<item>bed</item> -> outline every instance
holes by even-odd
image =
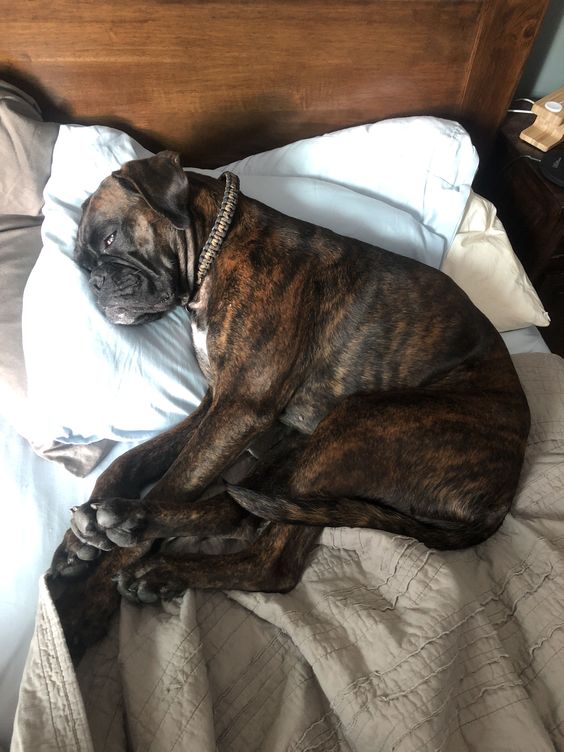
[[[0,467],[3,495],[0,612],[0,746],[17,750],[416,750],[564,750],[564,507],[564,363],[545,346],[538,329],[549,321],[482,189],[484,166],[543,16],[546,0],[389,0],[330,2],[75,2],[56,0],[52,3],[2,4],[0,254],[1,314]],[[201,397],[203,385],[195,369],[187,376],[173,358],[178,338],[190,357],[186,320],[177,315],[163,331],[145,327],[140,339],[117,341],[84,302],[84,280],[69,258],[82,199],[116,163],[162,148],[178,150],[187,168],[214,170],[228,164],[241,176],[243,189],[288,211],[432,263],[453,277],[502,332],[530,402],[533,420],[523,477],[512,512],[495,537],[468,552],[435,552],[410,539],[369,530],[324,529],[301,584],[288,595],[189,592],[180,600],[139,609],[124,603],[109,635],[73,667],[43,574],[68,523],[70,507],[87,499],[98,474],[120,453],[191,410]],[[225,543],[188,540],[178,544],[212,552]],[[149,408],[131,417],[139,403]]]

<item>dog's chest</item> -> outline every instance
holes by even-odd
[[[203,327],[199,326],[194,316],[191,316],[191,328],[192,338],[197,360],[200,368],[205,377],[209,382],[210,376],[210,366],[207,345],[207,335],[208,331],[207,326]]]
[[[188,304],[187,309],[190,319],[191,331],[193,344],[197,360],[200,368],[208,383],[210,382],[211,372],[207,343],[208,329],[206,311],[210,292],[209,277],[206,277],[202,285],[196,294],[193,300]]]

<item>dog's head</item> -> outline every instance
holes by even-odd
[[[176,153],[162,152],[150,158],[128,162],[104,180],[94,194],[84,203],[75,250],[75,260],[90,273],[90,286],[102,311],[112,323],[129,325],[143,323],[161,316],[186,298],[189,275],[185,231],[190,225],[188,206],[189,183]]]

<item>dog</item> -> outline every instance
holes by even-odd
[[[519,480],[530,423],[527,401],[500,334],[448,276],[421,263],[286,216],[241,194],[233,173],[218,179],[184,171],[176,154],[164,151],[150,158],[128,162],[108,177],[84,204],[75,252],[76,261],[85,269],[100,309],[116,325],[140,325],[181,305],[189,311],[199,363],[210,387],[200,406],[177,426],[120,456],[99,478],[89,502],[73,509],[70,528],[54,556],[50,584],[64,583],[58,600],[68,636],[83,648],[102,634],[121,595],[141,604],[176,596],[190,588],[285,592],[297,585],[322,526],[369,527],[412,537],[435,549],[453,549],[476,545],[498,530],[511,505]],[[180,556],[160,551],[154,541],[185,535],[240,535],[249,541],[239,552],[209,556]],[[250,459],[242,480],[220,484],[228,468]]]

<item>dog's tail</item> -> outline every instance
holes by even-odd
[[[437,549],[460,549],[475,545],[489,537],[501,524],[504,516],[487,521],[483,518],[478,522],[466,523],[448,520],[423,521],[381,504],[345,498],[328,500],[322,499],[301,500],[284,498],[280,496],[268,496],[243,487],[228,485],[227,492],[240,506],[263,520],[322,526],[374,528],[401,535],[409,536],[417,539],[429,547]]]

